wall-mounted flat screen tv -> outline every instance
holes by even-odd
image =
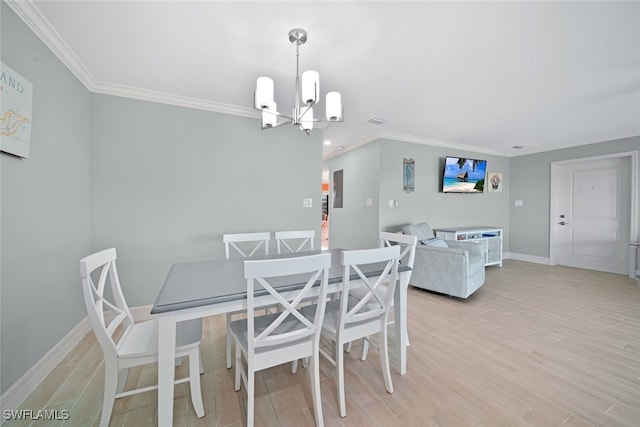
[[[486,160],[447,156],[445,162],[442,185],[442,192],[447,193],[480,193],[484,192],[484,183],[486,172]]]

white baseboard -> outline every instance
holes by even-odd
[[[34,365],[0,397],[0,408],[3,414],[5,410],[16,410],[28,396],[38,387],[40,383],[66,356],[69,352],[91,329],[88,317],[85,317],[64,337]],[[0,420],[0,424],[5,421],[3,416]]]
[[[530,262],[540,264],[550,265],[550,259],[547,257],[542,257],[525,254],[513,253],[514,252],[503,253],[503,259],[513,259],[521,261]]]
[[[92,328],[87,317],[82,320],[34,365],[0,397],[0,414],[4,414],[5,410],[16,410],[32,392],[39,386],[41,382],[67,355]],[[153,317],[150,313],[152,305],[135,307],[129,308],[136,322],[139,321],[147,320]],[[5,421],[4,417],[0,417],[0,425]]]

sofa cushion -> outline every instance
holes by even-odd
[[[435,238],[435,234],[434,234],[432,229],[428,223],[424,222],[423,223],[413,224],[408,225],[404,226],[402,230],[404,234],[416,236],[419,242],[426,241]]]
[[[470,276],[474,276],[474,275],[478,274],[485,269],[485,260],[483,256],[475,255],[470,255],[469,258],[469,272]]]

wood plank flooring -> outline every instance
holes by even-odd
[[[409,328],[411,344],[408,350],[408,374],[402,377],[393,371],[394,394],[386,394],[376,350],[372,350],[366,363],[359,360],[360,343],[346,357],[347,418],[338,416],[333,366],[323,361],[321,365],[321,383],[324,417],[326,426],[630,426],[640,426],[640,288],[635,280],[619,275],[506,260],[503,268],[488,267],[486,284],[468,300],[460,300],[409,288]],[[102,352],[90,332],[20,407],[33,410],[47,409],[68,410],[70,419],[54,421],[6,421],[3,426],[97,426],[102,404],[103,371]],[[206,415],[202,420],[195,417],[186,383],[176,387],[174,426],[241,426],[245,424],[246,392],[233,392],[233,371],[224,367],[224,315],[206,319],[203,346],[204,373],[201,378]],[[256,424],[262,426],[314,426],[313,413],[306,369],[291,375],[288,365],[264,371],[257,379],[256,402]],[[112,426],[156,426],[156,392],[117,400],[111,422]],[[156,367],[132,369],[129,384],[150,384],[155,381]]]

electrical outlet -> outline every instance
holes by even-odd
[[[304,198],[303,201],[303,207],[306,208],[312,208],[312,199],[310,198]]]

